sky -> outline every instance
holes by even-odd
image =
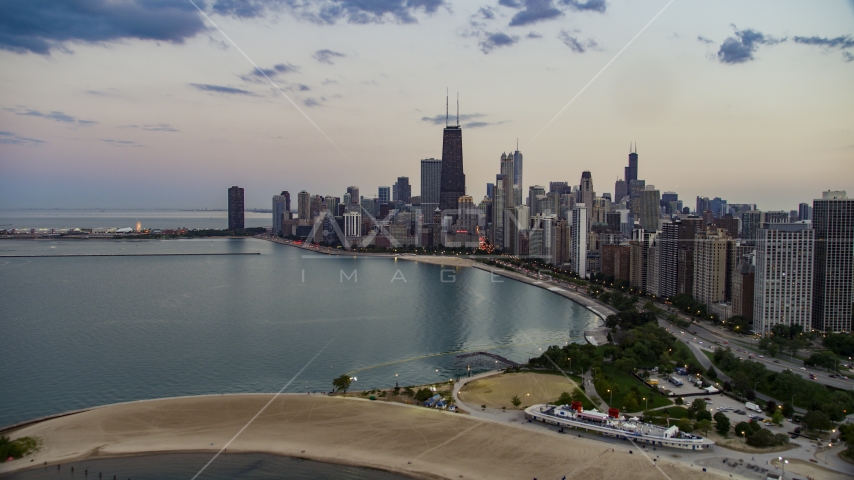
[[[479,200],[499,171],[500,154],[519,148],[524,156],[524,187],[556,181],[578,184],[583,170],[590,170],[597,194],[614,191],[614,181],[623,176],[631,141],[637,144],[640,177],[663,191],[674,191],[692,208],[698,195],[725,198],[731,203],[756,203],[761,210],[791,210],[829,190],[854,190],[854,0],[813,2],[652,0],[646,2],[609,0],[183,0],[0,0],[0,208],[227,208],[227,187],[244,186],[247,208],[270,208],[271,197],[283,190],[340,196],[352,184],[368,197],[408,175],[416,196],[420,189],[420,159],[441,158],[446,92],[450,92],[450,121],[454,125],[458,93],[468,194]]]

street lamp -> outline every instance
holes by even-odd
[[[608,391],[610,395],[609,406],[610,407],[612,403],[613,393],[610,389]]]
[[[649,410],[648,409],[648,400],[645,396],[643,399],[645,402],[645,411]]]
[[[781,463],[782,472],[781,479],[782,480],[784,480],[785,474],[785,464],[788,464],[788,460],[783,460],[783,458],[782,457],[778,457],[778,459]]]

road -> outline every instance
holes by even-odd
[[[677,332],[677,337],[683,336],[688,337],[695,342],[702,341],[710,347],[719,348],[718,345],[730,346],[736,356],[742,359],[747,359],[748,354],[754,354],[752,360],[764,364],[768,370],[778,372],[788,369],[805,379],[809,380],[810,373],[815,374],[817,383],[845,390],[854,390],[854,380],[848,380],[837,378],[830,378],[829,373],[810,367],[805,367],[800,360],[791,361],[784,358],[761,357],[755,345],[751,345],[751,338],[747,338],[730,333],[719,327],[692,323],[691,327],[684,328],[678,327],[667,322],[659,322],[661,325]],[[692,321],[681,313],[680,319]],[[739,353],[738,348],[744,350]]]

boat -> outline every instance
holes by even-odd
[[[579,401],[571,405],[556,405],[544,404],[534,405],[525,409],[525,417],[530,421],[536,421],[564,428],[570,428],[594,432],[609,437],[652,446],[659,448],[669,448],[696,451],[710,451],[715,444],[712,440],[693,434],[680,431],[677,426],[666,427],[642,422],[636,417],[620,416],[618,409],[612,408],[606,414],[595,409],[583,410]]]

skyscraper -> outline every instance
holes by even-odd
[[[704,229],[702,219],[697,216],[690,216],[686,218],[682,218],[679,224],[678,244],[677,277],[677,294],[693,294],[694,278],[694,250],[696,241],[695,236]]]
[[[517,146],[517,150],[513,154],[513,163],[514,177],[513,183],[515,192],[514,197],[517,205],[521,205],[522,201],[523,181],[523,157]]]
[[[228,230],[244,230],[244,189],[237,186],[233,186],[228,189]]]
[[[306,222],[311,220],[311,196],[308,191],[303,190],[298,193],[298,219],[304,224]]]
[[[649,185],[641,193],[641,204],[640,221],[641,227],[645,230],[653,232],[658,230],[659,226],[660,208],[660,191],[655,189],[653,185]]]
[[[804,331],[810,331],[812,324],[814,233],[809,224],[768,224],[765,228],[759,229],[755,252],[756,260],[754,287],[753,329],[757,334],[768,335],[775,324],[794,325],[801,325]]]
[[[588,230],[592,222],[591,220],[593,211],[595,193],[593,189],[592,176],[589,171],[583,171],[581,177],[579,187],[580,197],[579,201],[586,206],[587,222]]]
[[[630,145],[630,151],[628,159],[628,165],[629,166],[625,167],[624,174],[625,181],[627,185],[630,185],[633,180],[638,180],[638,156],[635,145],[633,151]]]
[[[505,176],[499,173],[496,177],[496,181],[493,198],[493,213],[492,226],[490,238],[492,244],[497,247],[504,249],[504,211],[506,207],[505,201],[506,201],[504,185],[504,180]]]
[[[359,188],[355,186],[348,186],[346,192],[351,195],[350,196],[350,202],[348,203],[354,204],[358,204],[360,203],[360,199]]]
[[[587,221],[588,215],[584,204],[576,204],[573,208],[571,213],[572,225],[571,223],[570,260],[570,268],[582,278],[586,277],[587,267],[587,234],[588,228]]]
[[[458,198],[465,195],[465,177],[463,165],[462,135],[460,125],[446,127],[443,132],[442,169],[441,175],[439,208],[444,211],[457,208]]]
[[[629,208],[635,217],[639,219],[641,208],[641,199],[642,193],[645,189],[645,180],[633,180],[629,182],[629,187],[630,203]]]
[[[439,205],[440,196],[442,165],[441,160],[430,158],[421,160],[421,206],[425,223],[431,223],[433,213]]]
[[[678,292],[678,272],[679,230],[680,222],[664,223],[661,225],[660,246],[661,250],[659,259],[660,265],[659,272],[660,276],[659,281],[659,296],[663,298],[669,298],[675,296]]]
[[[290,211],[290,196],[288,191],[282,191],[281,195],[277,195],[273,196],[272,201],[273,228],[272,230],[274,235],[279,234],[282,230],[282,223],[283,215],[286,216]]]
[[[384,186],[380,186],[378,189],[378,200],[380,204],[388,204],[391,199],[390,195],[390,191],[391,191],[390,187]]]
[[[528,199],[526,203],[530,210],[530,213],[532,217],[542,212],[537,208],[537,197],[541,195],[545,195],[545,187],[538,185],[533,185],[529,187]]]
[[[854,292],[854,222],[854,199],[848,199],[845,191],[827,191],[822,193],[822,199],[814,199],[811,224],[815,232],[814,287],[813,313],[812,318],[813,328],[826,332],[851,332],[852,303]]]
[[[407,205],[410,201],[411,195],[411,187],[409,183],[409,178],[404,176],[405,177],[398,177],[397,181],[394,185],[393,196],[393,202],[401,202]]]
[[[626,181],[618,179],[615,183],[615,196],[613,201],[618,204],[625,196],[629,195],[628,186]]]
[[[696,301],[708,305],[726,301],[728,248],[731,238],[724,230],[711,227],[697,233],[694,249],[694,265],[693,296]]]
[[[812,220],[812,208],[809,204],[805,203],[799,204],[798,216],[798,220],[801,221]]]

